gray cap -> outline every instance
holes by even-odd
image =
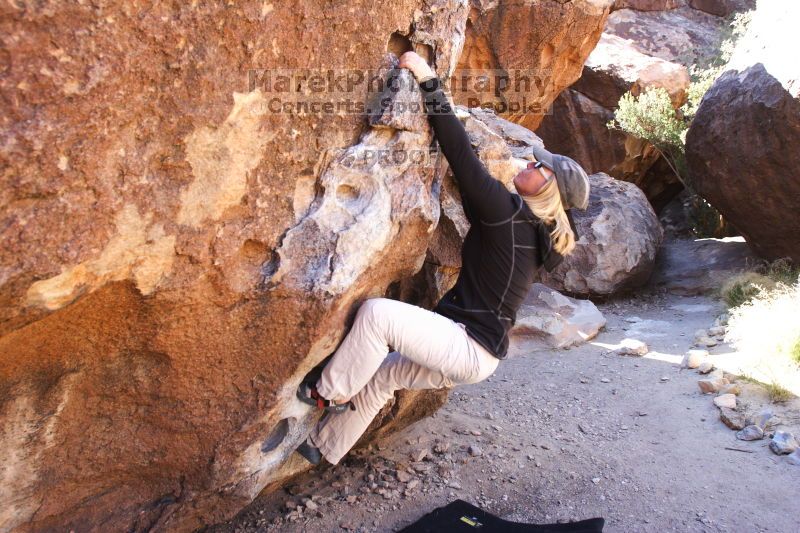
[[[554,173],[565,210],[573,208],[584,210],[588,207],[589,199],[590,185],[587,174],[579,164],[569,157],[558,154],[554,154],[541,147],[534,145],[532,149],[534,157]]]

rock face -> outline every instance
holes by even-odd
[[[534,2],[520,2],[509,0],[477,0],[472,2],[465,43],[454,77],[456,83],[455,102],[468,107],[479,107],[490,105],[505,118],[535,131],[556,96],[579,77],[584,63],[600,36],[614,0],[589,0],[577,2],[565,2],[561,0],[538,0]],[[487,76],[491,82],[490,91],[481,90],[475,83],[481,76]],[[514,83],[516,69],[531,82],[527,85]],[[511,87],[503,88],[493,81],[508,74]],[[524,103],[525,108],[517,110],[510,109],[512,102]],[[462,87],[458,80],[469,80]]]
[[[613,8],[615,10],[627,8],[642,11],[659,11],[673,9],[687,5],[686,4],[686,0],[615,0]]]
[[[659,209],[684,187],[669,168],[655,172],[649,172],[662,157],[651,144],[616,130],[610,130],[606,125],[612,120],[620,98],[629,91],[636,96],[648,87],[659,87],[667,90],[676,109],[685,103],[690,80],[687,67],[699,57],[707,57],[714,53],[719,43],[722,28],[721,19],[687,8],[674,5],[658,7],[659,2],[637,3],[633,9],[674,9],[666,12],[646,12],[630,9],[620,9],[610,14],[604,34],[587,60],[580,79],[555,100],[551,114],[547,115],[536,132],[552,150],[572,157],[591,173],[604,172],[618,179],[635,183],[644,191],[655,208]],[[680,47],[674,46],[673,40],[680,43]]]
[[[796,38],[794,23],[800,15],[800,6],[793,2],[762,2],[755,13],[748,34],[738,43],[727,72],[719,78],[705,96],[687,136],[687,157],[691,180],[696,190],[742,233],[758,255],[770,259],[789,257],[795,262],[800,261],[800,221],[796,214],[800,208],[800,151],[794,148],[800,144],[800,68],[785,52]]]
[[[756,259],[747,243],[740,237],[719,239],[669,239],[663,244],[659,253],[655,270],[650,283],[655,287],[663,288],[675,294],[688,295],[695,295],[714,292],[728,279],[734,275],[747,269],[756,263]]]
[[[512,342],[516,351],[523,347],[526,352],[536,348],[566,348],[581,344],[595,337],[606,324],[606,319],[593,303],[587,300],[579,300],[567,297],[544,285],[535,283],[518,312],[516,324],[511,330]]]
[[[583,296],[601,296],[636,287],[646,283],[653,269],[657,252],[663,237],[663,231],[656,216],[643,193],[633,184],[617,180],[605,174],[590,175],[591,189],[589,205],[585,213],[575,209],[574,217],[579,235],[575,250],[550,274],[542,270],[542,283],[559,290]]]
[[[338,87],[323,92],[342,103],[363,103],[372,97],[365,82],[347,88],[346,75],[354,69],[372,69],[379,81],[388,76],[387,52],[400,44],[429,52],[443,78],[454,69],[464,37],[468,6],[455,0],[405,1],[376,10],[370,2],[320,10],[317,2],[286,3],[240,2],[227,6],[154,5],[146,10],[124,3],[53,8],[11,4],[2,8],[0,66],[1,124],[0,371],[2,378],[0,446],[4,451],[0,520],[1,530],[190,530],[227,518],[257,494],[307,466],[291,452],[315,419],[292,397],[300,378],[335,349],[359,303],[418,271],[440,214],[438,194],[442,175],[435,165],[401,159],[379,160],[375,154],[427,153],[432,136],[424,118],[413,112],[374,113],[367,126],[363,113],[345,108],[304,113],[272,104],[310,103],[312,92],[293,93],[275,69],[308,77],[307,65],[319,66],[323,82],[330,66]],[[398,398],[391,419],[403,420],[432,411],[442,398],[423,394]],[[403,89],[396,101],[420,101]]]

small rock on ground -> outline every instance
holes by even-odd
[[[745,418],[743,414],[733,409],[725,407],[720,407],[720,419],[728,428],[735,430],[742,430],[746,426],[745,422]]]
[[[741,386],[737,383],[732,383],[723,386],[720,390],[720,394],[730,394],[737,395],[741,394]]]
[[[707,350],[689,350],[686,354],[683,361],[683,366],[692,369],[699,368],[709,354]],[[710,365],[712,364],[708,363]]]
[[[747,441],[759,440],[763,438],[764,434],[763,429],[755,425],[748,425],[743,429],[736,434],[736,438],[740,440]]]
[[[634,339],[626,338],[621,342],[621,346],[615,350],[617,354],[621,355],[638,356],[644,356],[649,352],[649,348],[647,344],[642,341]]]
[[[721,388],[727,384],[727,380],[723,378],[706,378],[698,381],[698,385],[700,389],[703,393],[715,393],[719,392]]]
[[[790,464],[798,466],[800,466],[800,449],[798,449],[793,452],[787,456],[787,460]]]
[[[747,418],[747,425],[754,425],[759,427],[763,430],[766,429],[767,424],[773,416],[773,411],[769,408],[764,408],[754,415]]]
[[[722,394],[714,398],[714,403],[717,407],[735,409],[737,404],[736,400],[736,396],[733,394]]]
[[[781,455],[786,454],[790,454],[799,448],[800,445],[791,433],[783,431],[777,431],[773,437],[769,445],[770,449],[775,453]]]
[[[701,374],[707,374],[711,372],[714,368],[712,363],[707,361],[705,361],[699,365],[697,370]]]

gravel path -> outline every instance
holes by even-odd
[[[647,294],[598,306],[608,319],[608,327],[591,343],[569,350],[529,352],[502,362],[494,376],[483,383],[454,389],[446,406],[433,416],[367,449],[353,453],[339,465],[302,476],[286,489],[258,499],[233,520],[212,529],[218,533],[237,531],[396,531],[433,509],[459,497],[507,519],[541,523],[604,516],[607,531],[666,531],[795,532],[800,530],[800,468],[769,452],[766,441],[741,442],[721,422],[710,397],[700,394],[695,371],[680,368],[681,357],[692,345],[695,330],[709,327],[723,308],[716,299]],[[648,344],[652,352],[643,358],[617,355],[609,351],[631,333]],[[800,406],[797,399],[783,409],[779,420],[796,431]],[[730,348],[722,344],[709,350],[714,354],[730,352]]]

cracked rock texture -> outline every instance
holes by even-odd
[[[3,449],[0,530],[186,531],[228,518],[257,495],[307,466],[291,452],[316,418],[293,399],[298,380],[336,348],[362,299],[385,294],[390,284],[411,276],[420,268],[440,213],[438,194],[443,173],[437,163],[380,158],[398,152],[427,154],[432,132],[419,112],[397,109],[367,117],[359,111],[284,113],[271,107],[273,97],[287,103],[314,95],[280,92],[270,74],[293,69],[372,69],[380,81],[391,75],[397,42],[429,55],[443,78],[452,72],[463,45],[468,6],[456,0],[402,1],[379,8],[367,1],[325,7],[303,0],[294,3],[242,2],[227,4],[86,4],[12,3],[0,7],[0,132],[0,240],[0,445]],[[403,395],[381,415],[373,430],[383,433],[433,411],[443,400],[440,392]],[[365,83],[336,93],[360,105],[374,97]],[[394,95],[397,102],[422,102],[407,88]],[[393,73],[409,83],[409,73]]]
[[[579,78],[584,62],[597,44],[614,0],[583,0],[579,1],[541,0],[522,2],[515,0],[476,0],[470,3],[472,7],[467,25],[466,41],[454,78],[456,87],[455,102],[468,107],[491,105],[505,118],[532,130],[536,129],[558,94]],[[480,75],[487,75],[491,81],[489,90],[483,90],[475,81]],[[496,76],[509,75],[509,86],[500,88],[501,83],[494,83]],[[515,80],[527,77],[530,83],[516,85]],[[518,110],[509,109],[513,102],[524,105]],[[461,78],[471,80],[463,88],[460,82]],[[519,68],[519,75],[515,77],[514,70]]]
[[[794,2],[759,2],[747,32],[737,44],[726,72],[718,78],[704,97],[687,136],[686,148],[690,179],[695,190],[722,214],[746,239],[756,254],[770,260],[785,257],[800,262],[800,219],[797,215],[800,205],[800,108],[800,64],[786,51],[796,49],[797,35],[796,22],[800,16],[800,6]]]

